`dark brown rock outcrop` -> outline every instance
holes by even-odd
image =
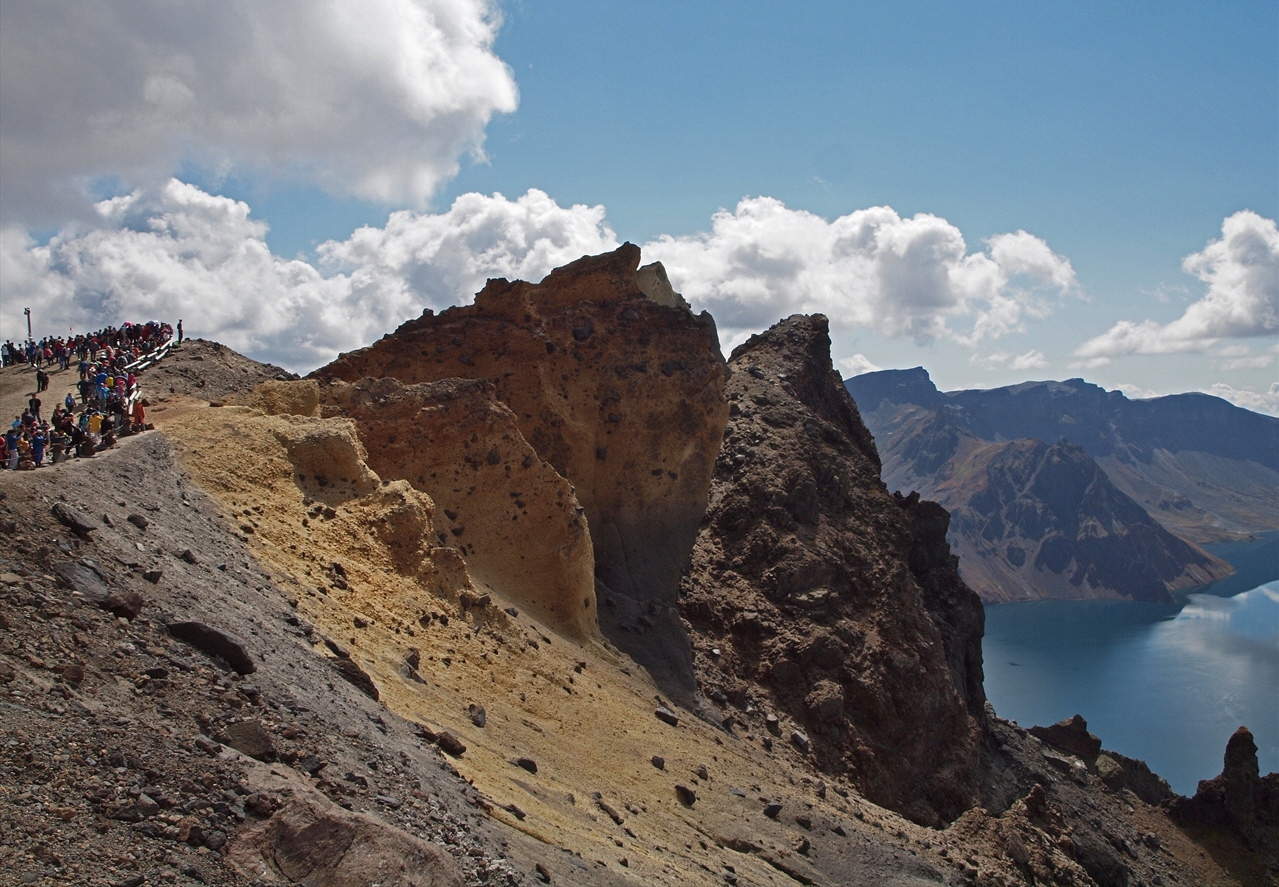
[[[678,583],[706,506],[706,494],[728,410],[723,394],[725,371],[713,319],[647,296],[638,277],[639,248],[627,243],[612,253],[580,259],[554,271],[539,284],[491,279],[472,305],[450,309],[437,316],[428,311],[368,348],[345,355],[313,374],[320,381],[391,377],[409,385],[451,378],[482,379],[492,382],[498,400],[510,408],[521,433],[539,456],[572,484],[589,526],[601,596],[600,627],[611,640],[640,663],[681,703],[696,704],[688,639],[675,607]],[[646,285],[652,290],[659,275],[649,272]],[[657,298],[670,303],[669,293],[654,291]]]
[[[1193,798],[1178,797],[1173,799],[1169,806],[1174,819],[1185,825],[1223,828],[1232,832],[1247,845],[1255,843],[1258,830],[1267,831],[1272,839],[1279,828],[1279,774],[1271,773],[1264,777],[1260,775],[1256,743],[1250,730],[1241,726],[1228,741],[1224,757],[1222,773],[1213,779],[1201,781]]]
[[[1029,732],[1033,735],[1052,746],[1078,756],[1088,762],[1095,760],[1101,750],[1101,739],[1088,731],[1086,719],[1076,713],[1072,718],[1064,720],[1048,727],[1038,726],[1031,727]]]
[[[692,627],[703,688],[714,699],[739,703],[738,720],[750,721],[749,700],[765,698],[803,728],[818,768],[848,777],[869,798],[924,824],[948,821],[973,805],[977,796],[977,741],[983,702],[980,665],[981,605],[959,579],[945,539],[944,512],[916,499],[895,501],[880,480],[876,448],[831,363],[826,318],[795,316],[739,346],[729,361],[731,416],[711,486],[709,506],[682,591],[682,611]]]

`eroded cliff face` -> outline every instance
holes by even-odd
[[[710,489],[710,504],[695,546],[691,570],[682,587],[682,610],[691,625],[703,690],[749,724],[760,705],[780,710],[784,721],[768,723],[826,773],[847,775],[867,797],[924,824],[949,821],[973,805],[977,797],[977,747],[984,702],[980,666],[981,604],[959,578],[945,539],[945,511],[916,499],[893,499],[880,480],[880,463],[872,440],[831,363],[827,321],[823,316],[794,316],[737,348],[729,361],[731,416]]]
[[[491,279],[473,305],[421,316],[366,349],[343,356],[314,375],[323,382],[389,377],[409,385],[452,378],[487,380],[538,457],[570,482],[589,529],[601,601],[600,626],[611,640],[649,670],[663,687],[683,704],[697,704],[688,640],[676,609],[677,586],[706,506],[706,495],[729,407],[723,395],[725,368],[711,316],[690,314],[661,272],[649,265],[640,284],[638,247],[627,243],[612,253],[582,259],[556,270],[539,284]]]
[[[538,619],[570,638],[598,638],[591,539],[571,485],[525,441],[509,408],[496,400],[493,387],[488,381],[455,379],[410,385],[386,378],[319,384],[313,380],[265,383],[244,400],[247,405],[276,416],[322,417],[328,421],[305,422],[306,440],[324,441],[328,446],[288,447],[300,483],[323,484],[317,491],[355,476],[365,492],[379,483],[408,485],[430,503],[431,516],[417,533],[425,537],[429,547],[458,553],[471,579],[481,588],[534,613]],[[391,550],[407,572],[429,555],[415,537],[389,540]],[[386,519],[383,532],[403,535],[422,520]]]

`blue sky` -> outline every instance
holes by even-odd
[[[6,199],[20,208],[3,219],[12,244],[15,228],[77,254],[90,227],[113,224],[126,231],[130,212],[149,219],[193,213],[189,196],[144,196],[104,221],[102,215],[77,211],[68,181],[158,195],[167,175],[249,205],[233,237],[264,242],[281,265],[297,257],[315,271],[295,315],[263,318],[252,311],[211,316],[204,326],[257,356],[300,334],[328,297],[391,327],[426,306],[466,300],[475,275],[490,272],[458,244],[446,256],[436,245],[441,231],[489,218],[489,230],[520,218],[522,239],[551,226],[553,243],[534,258],[504,244],[499,270],[543,271],[537,261],[629,239],[665,262],[677,287],[715,314],[729,343],[791,310],[826,310],[844,368],[925,365],[943,388],[1076,376],[1136,393],[1213,390],[1258,409],[1278,410],[1279,251],[1271,233],[1279,215],[1279,8],[1273,3],[1206,4],[533,3],[502,4],[499,21],[479,1],[431,0],[418,6],[442,21],[446,14],[491,30],[448,57],[470,81],[450,92],[433,118],[395,98],[338,85],[335,96],[311,92],[295,115],[338,121],[298,125],[294,139],[246,134],[230,99],[210,106],[232,123],[211,127],[173,97],[196,104],[211,93],[272,98],[272,113],[300,90],[211,83],[218,75],[200,71],[200,57],[248,56],[264,49],[217,42],[218,22],[188,31],[118,14],[122,48],[184,47],[197,62],[120,79],[122,108],[143,82],[149,117],[167,148],[70,158],[53,170],[36,170],[61,186],[57,198]],[[946,291],[919,296],[873,283],[884,274],[883,255],[850,265],[838,259],[848,229],[864,225],[853,213],[891,206],[895,217],[873,221],[882,243],[961,236],[967,257],[948,256],[932,271],[950,275]],[[5,302],[53,291],[66,295],[77,316],[152,304],[103,272],[66,280],[66,260],[11,266]],[[317,52],[292,59],[309,78],[350,47],[318,51],[347,36],[306,19],[314,6],[278,4],[281,36]],[[55,70],[28,85],[69,104],[68,118],[93,119],[75,83],[86,70]],[[23,86],[0,85],[0,139],[26,139]],[[54,40],[72,22],[0,12],[3,33]],[[744,249],[775,258],[792,270],[738,279]],[[387,232],[353,243],[360,226],[387,230],[388,213],[410,211],[398,241]],[[352,344],[318,332],[293,364]],[[358,59],[317,78],[364,84],[370,78]],[[172,255],[159,266],[137,261],[147,280],[187,272]],[[385,171],[417,162],[413,139],[421,139],[428,170],[413,179]],[[401,28],[411,0],[381,0],[391,29]],[[770,198],[767,227],[738,205],[743,198]],[[565,212],[511,206],[530,188]],[[463,196],[502,194],[507,204],[475,204],[466,216],[454,205]],[[388,66],[405,44],[369,30]],[[412,241],[419,251],[412,270],[387,258]],[[477,254],[492,255],[496,247],[476,234],[467,241]],[[479,52],[506,65],[507,89]],[[377,288],[355,291],[361,275],[382,274]],[[351,117],[355,100],[386,113]],[[31,143],[66,135],[30,127]],[[805,239],[829,237],[835,246],[809,251]],[[384,184],[370,184],[363,149]],[[1185,257],[1199,255],[1197,276],[1182,268]],[[1023,230],[1034,237],[1015,243],[996,239]],[[226,271],[220,285],[235,288],[241,272]]]

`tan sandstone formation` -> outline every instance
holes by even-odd
[[[825,317],[794,316],[737,348],[729,361],[732,414],[711,486],[709,507],[681,594],[682,611],[693,627],[699,676],[709,697],[744,714],[762,707],[782,715],[767,726],[826,772],[848,776],[868,798],[926,824],[949,821],[973,805],[978,793],[978,737],[984,702],[981,685],[981,604],[963,584],[945,542],[945,512],[890,495],[882,482],[876,449],[839,377],[832,370]]]
[[[320,381],[391,377],[409,385],[451,378],[488,380],[536,454],[572,484],[588,524],[602,600],[600,626],[612,641],[651,671],[658,682],[683,703],[696,704],[687,636],[675,607],[678,584],[706,505],[706,495],[729,407],[723,396],[725,370],[712,318],[690,314],[670,287],[664,272],[650,266],[639,283],[639,248],[627,243],[612,253],[581,259],[554,271],[539,284],[491,279],[472,305],[450,309],[437,316],[428,311],[371,346],[344,356],[313,374]]]
[[[328,453],[311,446],[322,462],[312,469],[291,446],[288,451],[301,477],[325,471],[342,475],[373,471],[386,483],[406,484],[430,498],[433,516],[425,528],[432,547],[457,551],[471,580],[571,638],[598,638],[592,549],[582,510],[569,483],[537,455],[523,437],[509,408],[495,400],[493,386],[486,381],[457,379],[407,386],[393,378],[324,384],[311,380],[264,383],[241,401],[266,413],[325,417],[307,434],[318,439],[354,433],[360,445]],[[430,556],[413,546],[394,543],[393,550],[406,561]],[[357,449],[360,468],[347,464]]]
[[[351,416],[367,449],[370,466],[384,478],[403,479],[435,502],[435,530],[439,545],[458,549],[472,579],[537,615],[540,620],[573,637],[597,637],[593,554],[582,510],[569,483],[536,454],[521,434],[510,409],[495,400],[492,384],[477,380],[455,380],[406,386],[392,378],[362,380],[354,384],[336,382],[322,389],[324,415]]]

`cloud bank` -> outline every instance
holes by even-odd
[[[102,225],[88,230],[68,228],[41,247],[16,226],[0,230],[0,319],[5,337],[25,336],[22,307],[32,307],[38,335],[87,330],[126,320],[182,320],[189,335],[216,339],[248,355],[296,370],[309,370],[334,358],[338,352],[364,346],[429,307],[439,309],[468,300],[490,275],[539,279],[553,268],[583,255],[616,248],[616,237],[604,222],[603,207],[560,207],[543,192],[533,190],[516,200],[472,194],[461,196],[447,212],[436,214],[394,213],[385,229],[360,228],[346,241],[323,244],[319,266],[272,255],[265,242],[266,224],[250,218],[250,206],[172,179],[163,186],[98,203]]]
[[[1049,364],[1043,352],[1036,349],[1032,349],[1021,354],[1015,355],[1008,352],[998,351],[985,356],[974,355],[970,360],[972,364],[982,366],[989,370],[1001,370],[1006,368],[1016,371],[1025,371],[1046,368]]]
[[[1189,306],[1181,317],[1164,325],[1151,320],[1118,322],[1108,331],[1083,343],[1074,353],[1089,366],[1100,366],[1114,357],[1133,354],[1163,354],[1204,351],[1225,340],[1279,335],[1279,229],[1274,221],[1250,211],[1240,211],[1224,219],[1221,239],[1210,241],[1204,250],[1185,257],[1181,267],[1208,285],[1207,294]],[[1255,362],[1236,364],[1233,368],[1256,366]]]
[[[825,313],[836,329],[864,328],[892,337],[905,336],[921,343],[944,337],[970,345],[1023,329],[1025,318],[1044,316],[1051,306],[1046,297],[1072,290],[1076,281],[1069,261],[1053,253],[1044,241],[1023,231],[990,237],[985,251],[971,254],[959,229],[937,216],[920,214],[904,219],[890,207],[866,208],[830,221],[767,197],[743,198],[734,211],[722,210],[713,216],[710,231],[692,237],[663,237],[644,245],[645,261],[662,260],[674,285],[695,307],[709,309],[723,331],[756,331],[791,313]]]
[[[369,199],[420,204],[456,172],[460,154],[481,151],[485,126],[494,114],[514,111],[519,95],[510,71],[491,49],[501,18],[492,0],[355,0],[189,3],[148,0],[126,3],[84,0],[70,3],[0,3],[0,136],[1,223],[58,224],[85,211],[84,189],[95,177],[117,177],[134,186],[162,183],[183,159],[227,172],[247,167]]]
[[[183,319],[191,334],[217,339],[256,358],[298,369],[312,369],[343,351],[363,346],[429,307],[435,309],[468,302],[490,276],[539,280],[554,267],[619,245],[602,206],[560,206],[545,193],[534,189],[516,199],[470,193],[459,197],[446,213],[395,212],[383,228],[366,227],[320,246],[316,264],[273,256],[265,242],[266,224],[251,218],[249,205],[174,180],[97,204],[98,224],[91,228],[70,226],[41,246],[16,225],[0,230],[0,316],[7,336],[22,335],[21,308],[31,306],[44,332],[87,329],[122,320]],[[764,197],[715,215],[710,232],[694,238],[665,238],[643,245],[644,261],[662,259],[673,281],[698,310],[710,309],[730,342],[794,312],[824,311],[836,329],[862,328],[924,341],[937,336],[972,342],[1002,335],[1047,310],[1037,292],[1067,290],[1075,283],[1071,267],[1040,240],[1022,232],[992,237],[985,252],[968,255],[961,233],[943,219],[923,215],[904,220],[887,206],[860,211],[830,222]],[[1010,359],[1017,367],[1037,366],[1043,355],[1033,352]],[[965,330],[951,325],[968,318]]]

